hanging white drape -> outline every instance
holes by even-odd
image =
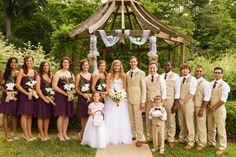
[[[119,35],[123,32],[120,30],[116,30],[116,35],[114,36],[107,36],[104,30],[98,30],[98,32],[99,32],[102,39],[106,47],[110,47],[116,44],[119,40]]]
[[[99,53],[97,49],[97,36],[93,34],[94,35],[90,35],[90,49],[89,53],[88,58],[90,61],[93,67],[93,73],[97,73],[98,72],[97,63],[97,56],[99,56]]]
[[[146,54],[150,57],[156,56],[157,50],[156,40],[156,36],[150,36],[149,39],[149,52]]]
[[[150,30],[143,30],[142,37],[140,38],[138,38],[130,36],[130,30],[125,30],[125,34],[128,38],[129,36],[129,38],[131,42],[132,43],[140,46],[141,45],[145,44],[149,36],[150,32]]]

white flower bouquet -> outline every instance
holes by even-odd
[[[105,83],[103,84],[99,84],[97,87],[98,91],[104,91],[102,92],[106,91],[106,84]]]
[[[28,86],[29,86],[28,92],[29,91],[31,93],[28,97],[29,100],[32,100],[33,96],[34,97],[37,99],[40,97],[38,96],[36,91],[35,90],[35,86],[37,82],[34,80],[32,80],[29,76],[29,81],[25,84]]]
[[[47,101],[48,99],[50,103],[55,106],[56,105],[54,101],[54,97],[55,93],[51,87],[50,88],[49,82],[46,86],[45,90],[47,94],[46,97]]]
[[[119,101],[127,97],[127,94],[125,90],[123,89],[111,89],[110,93],[110,97],[114,100],[113,101],[117,102],[117,106],[119,106]]]
[[[81,79],[80,82],[79,87],[80,85],[80,91],[84,93],[85,97],[87,98],[87,102],[90,102],[91,98],[92,94],[91,96],[90,84],[86,83]]]
[[[16,84],[14,82],[14,80],[11,82],[6,83],[5,87],[6,85],[6,92],[7,96],[6,97],[5,102],[9,103],[10,100],[12,100],[16,101],[18,99],[14,96],[18,93],[15,91],[14,92],[14,88]]]
[[[75,87],[75,86],[72,81],[71,82],[67,82],[64,86],[64,89],[67,91],[68,95],[68,101],[72,101],[73,100],[73,96],[72,91]]]

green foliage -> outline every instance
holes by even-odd
[[[57,67],[57,63],[55,62],[53,57],[49,57],[49,56],[45,54],[45,52],[39,42],[37,46],[31,44],[31,42],[25,43],[24,42],[24,46],[21,48],[17,48],[14,46],[15,45],[8,42],[8,41],[4,39],[4,36],[0,35],[0,68],[3,69],[5,68],[6,63],[8,59],[9,58],[13,56],[18,58],[18,65],[23,65],[23,60],[24,56],[29,55],[33,56],[34,58],[34,64],[36,68],[38,68],[41,62],[45,60],[48,60],[51,66],[52,71],[55,71]]]
[[[226,103],[227,115],[226,124],[227,136],[230,137],[236,137],[236,128],[235,130],[236,126],[236,101],[230,101]]]
[[[224,71],[224,75],[223,78],[230,86],[231,90],[230,94],[230,98],[234,98],[236,97],[235,92],[236,94],[236,70],[235,72],[236,59],[235,61],[236,55],[235,50],[227,50],[226,52],[228,53],[224,54],[217,58],[214,58],[208,59],[203,56],[193,56],[194,60],[189,61],[189,63],[194,69],[197,65],[201,65],[204,67],[205,71],[205,77],[210,81],[214,79],[213,74],[213,69],[218,66],[222,67]]]

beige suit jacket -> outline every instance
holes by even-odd
[[[145,74],[142,70],[138,69],[136,69],[131,79],[131,70],[127,72],[127,85],[128,101],[132,104],[138,104],[138,105],[146,102],[146,87]]]

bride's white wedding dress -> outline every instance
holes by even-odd
[[[117,106],[117,102],[114,102],[109,96],[106,98],[105,105],[105,121],[107,128],[109,136],[109,144],[128,144],[132,143],[132,138],[130,122],[128,112],[128,103],[126,98],[121,100],[119,103],[119,106]],[[122,89],[123,85],[122,80],[120,79],[116,80],[111,80],[110,85],[110,89],[114,88],[117,89]]]

